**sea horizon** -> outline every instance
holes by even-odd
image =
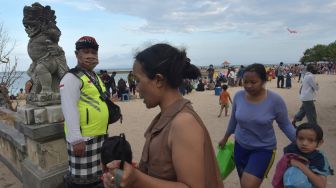
[[[12,86],[8,89],[9,95],[13,95],[16,96],[19,92],[21,88],[25,89],[25,85],[28,80],[30,80],[30,76],[28,76],[27,71],[16,71],[19,73],[24,73],[20,76],[22,77],[17,78],[17,79]],[[129,72],[131,69],[124,69],[116,70],[118,69],[113,69],[113,71],[118,72],[116,73],[115,80],[117,84],[118,80],[122,78],[123,79],[127,81],[127,77]],[[107,70],[105,69],[97,69],[95,70],[98,74],[100,70]],[[3,72],[0,72],[0,74],[1,76]],[[107,71],[110,73],[112,72]]]
[[[16,72],[23,73],[21,77],[9,88],[9,95],[17,95],[18,92],[19,94],[20,88],[25,88],[25,84],[30,78],[26,72],[28,71],[24,71],[20,70]],[[127,81],[127,76],[130,71],[132,71],[132,68],[128,68],[127,67],[123,68],[99,68],[95,69],[95,72],[98,73],[102,70],[106,70],[110,75],[112,72],[116,72],[115,80],[116,82],[121,78],[122,78]],[[237,68],[241,66],[240,65],[234,64],[230,64],[225,66],[221,65],[217,65],[213,64],[213,65],[216,70],[225,68],[229,67],[233,67]],[[208,65],[200,65],[202,66],[196,65],[196,66],[200,68],[203,71],[207,69],[205,68],[208,68],[210,64]],[[263,64],[266,66],[273,66],[278,64]],[[242,65],[246,66],[248,65],[243,64]],[[2,73],[4,72],[0,72],[0,76]],[[286,63],[289,65],[290,65],[290,63]],[[296,63],[291,63],[294,64]]]

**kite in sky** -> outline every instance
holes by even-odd
[[[293,34],[298,33],[296,30],[292,30],[288,28],[286,29],[290,32],[289,33]]]

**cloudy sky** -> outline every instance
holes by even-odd
[[[167,42],[175,46],[186,48],[188,55],[195,65],[219,65],[226,60],[237,65],[257,62],[267,64],[271,63],[276,64],[282,61],[286,63],[297,63],[305,49],[312,47],[316,44],[328,44],[336,40],[336,15],[336,0],[330,0],[244,0],[171,0],[167,1],[153,0],[40,0],[41,5],[50,5],[52,9],[56,11],[57,25],[62,32],[59,44],[64,50],[66,54],[68,64],[71,68],[77,64],[74,55],[74,42],[83,35],[90,35],[96,38],[100,46],[99,52],[100,60],[99,68],[128,68],[132,66],[134,53],[148,45],[160,42]],[[29,40],[22,24],[23,10],[24,5],[30,5],[36,1],[18,0],[0,0],[0,21],[10,37],[16,44],[12,55],[18,58],[20,70],[27,70],[31,61],[27,53],[27,44]],[[298,33],[289,33],[286,28],[294,29]]]

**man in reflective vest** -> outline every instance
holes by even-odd
[[[104,93],[106,88],[103,83],[93,70],[98,63],[98,48],[99,46],[94,38],[89,36],[82,36],[76,43],[76,49],[75,53],[78,62],[76,67],[70,70],[62,79],[60,85],[61,102],[65,121],[64,127],[66,136],[69,165],[69,172],[65,177],[66,187],[92,187],[99,183],[99,178],[102,173],[100,165],[100,149],[104,140],[107,136],[108,122],[108,109],[106,103],[100,97],[100,93],[96,86],[98,85]]]

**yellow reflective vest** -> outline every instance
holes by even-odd
[[[76,70],[71,69],[70,72],[76,75],[82,82],[82,87],[80,93],[80,99],[78,102],[77,107],[79,112],[80,122],[81,136],[95,136],[107,134],[109,114],[107,104],[100,98],[100,94],[98,90],[95,86],[90,80],[83,72]],[[98,80],[103,92],[107,91],[106,90],[104,85],[100,78],[97,75]],[[66,123],[65,124],[64,129],[66,134],[68,133]]]

